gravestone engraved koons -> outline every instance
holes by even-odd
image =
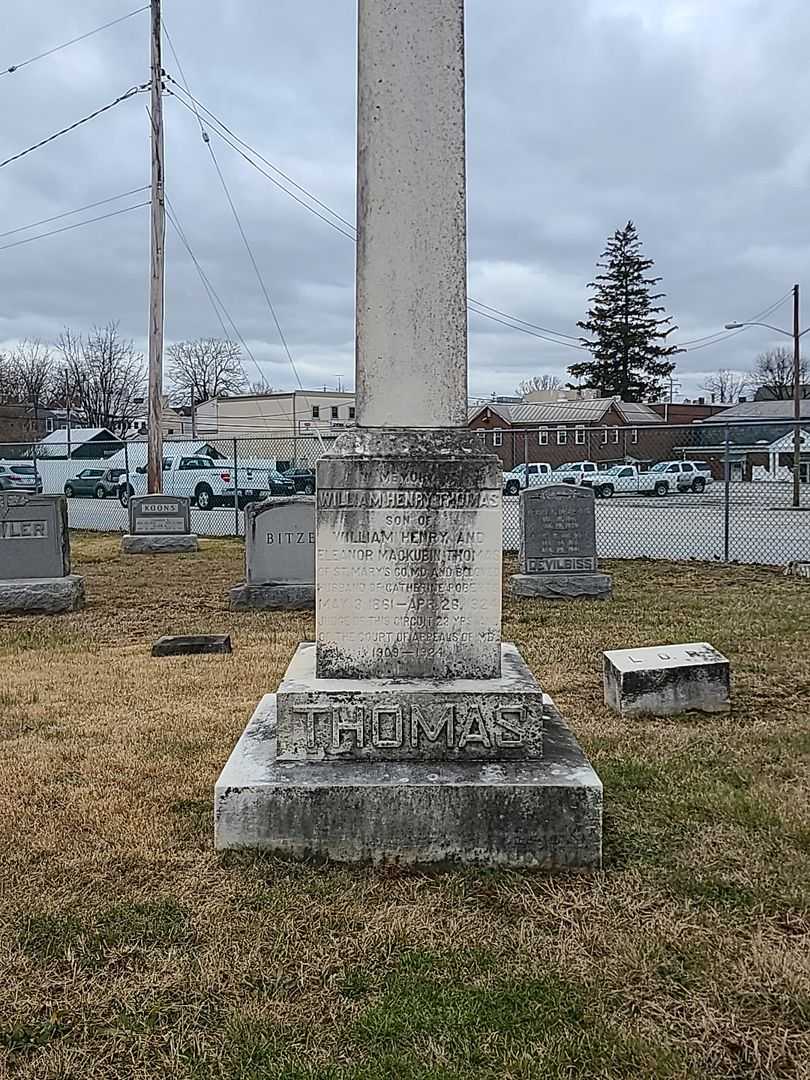
[[[190,516],[190,498],[181,496],[153,494],[142,496],[132,496],[129,500],[129,533],[122,538],[122,550],[124,554],[150,554],[192,552],[199,550],[197,536],[191,533]]]
[[[250,608],[271,609],[306,609],[314,607],[315,581],[315,501],[314,497],[300,496],[287,499],[272,499],[249,505],[245,513],[246,581],[230,591],[230,605],[237,610]]]
[[[611,577],[599,572],[596,553],[595,498],[592,488],[561,484],[523,490],[521,494],[521,527],[520,572],[510,578],[510,591],[514,596],[554,599],[571,599],[581,597],[603,599],[611,596]]]
[[[64,496],[35,495],[22,492],[0,492],[0,612],[58,613],[83,607],[85,596],[83,579],[71,573],[67,504]]]
[[[357,328],[356,333],[357,428],[340,435],[318,463],[316,521],[316,641],[300,644],[277,693],[264,696],[215,786],[215,842],[219,849],[246,847],[347,861],[484,864],[551,868],[600,866],[602,785],[563,720],[511,643],[501,641],[502,479],[498,460],[467,427],[466,226],[464,127],[464,0],[359,0]]]

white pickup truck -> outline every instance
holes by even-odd
[[[592,484],[596,497],[607,498],[620,494],[643,494],[663,496],[676,491],[691,491],[701,493],[711,481],[711,475],[706,466],[699,462],[674,462],[661,462],[648,471],[642,472],[636,466],[624,465],[616,465],[600,472]]]
[[[554,484],[564,483],[585,486],[594,486],[599,469],[596,463],[591,461],[581,461],[562,465],[553,470],[544,482]]]
[[[238,482],[238,496],[240,505],[269,495],[294,495],[295,489],[293,481],[283,477],[264,463],[240,463],[236,471],[231,462],[198,455],[164,457],[163,464],[163,494],[190,497],[199,510],[210,510],[217,506],[232,506],[234,502],[234,481]],[[126,507],[131,495],[147,494],[147,467],[143,465],[130,472],[129,483],[125,480],[119,485],[119,501]]]
[[[525,488],[547,483],[552,471],[549,463],[522,463],[510,471],[503,474],[503,495],[516,495]]]

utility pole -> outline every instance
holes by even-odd
[[[162,427],[162,384],[164,321],[164,267],[165,245],[164,162],[162,100],[161,21],[161,0],[151,0],[151,264],[149,314],[148,425],[148,493],[161,492],[163,450]]]
[[[799,284],[795,284],[793,288],[793,332],[794,354],[793,389],[794,405],[794,450],[793,473],[793,507],[797,509],[800,505],[800,483],[801,461],[801,395],[802,391],[801,380],[800,341],[801,334],[800,327]]]

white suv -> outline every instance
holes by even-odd
[[[697,493],[703,492],[708,484],[712,483],[712,475],[707,463],[699,461],[665,461],[654,465],[648,472],[661,477],[661,482],[666,483],[669,489],[682,492],[689,491]]]

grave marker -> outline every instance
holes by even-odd
[[[315,585],[315,501],[313,497],[301,496],[287,499],[272,499],[248,505],[245,516],[246,581],[230,591],[230,604],[233,609],[310,609],[314,607]]]
[[[197,535],[191,534],[190,517],[190,499],[182,496],[154,494],[142,496],[131,496],[129,500],[129,534],[123,535],[122,550],[124,554],[150,554],[192,552],[198,551]]]
[[[67,503],[64,496],[35,495],[22,492],[0,492],[0,612],[57,613],[82,607],[85,599],[83,578],[71,574]]]
[[[728,712],[730,708],[730,662],[707,642],[608,651],[604,653],[604,696],[606,704],[623,715],[651,714],[660,716],[675,715],[692,710],[710,713]]]

